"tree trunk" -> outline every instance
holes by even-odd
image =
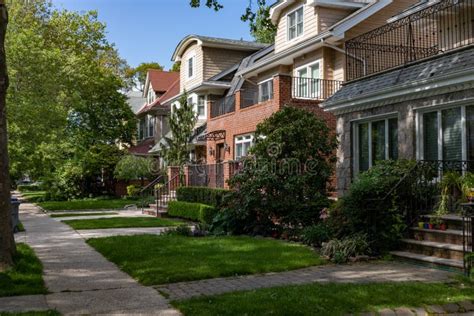
[[[11,223],[10,179],[9,174],[8,141],[7,133],[6,104],[6,95],[8,87],[8,77],[6,64],[5,39],[8,21],[8,15],[5,0],[0,0],[0,272],[13,265],[13,257],[16,250]]]

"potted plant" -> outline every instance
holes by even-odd
[[[439,227],[440,227],[440,230],[445,231],[447,230],[447,224],[443,221],[442,221]]]
[[[418,227],[419,229],[423,229],[425,226],[425,222],[421,221],[422,222],[418,222]]]
[[[443,222],[443,221],[440,214],[435,214],[430,220],[430,229],[438,229]]]
[[[429,223],[428,222],[424,222],[424,227],[422,228],[426,229],[429,229]]]

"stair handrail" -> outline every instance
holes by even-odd
[[[145,191],[149,189],[150,187],[154,186],[160,182],[164,177],[163,175],[160,175],[151,182],[145,186],[145,187],[141,189],[139,193],[141,194]]]
[[[169,196],[166,197],[164,201],[163,202],[163,197],[165,192],[169,195],[171,194],[171,190],[170,188],[172,184],[177,182],[176,188],[177,187],[181,186],[181,180],[182,174],[178,173],[178,174],[174,176],[165,183],[162,187],[157,190],[156,199],[157,208],[161,208],[171,200]]]

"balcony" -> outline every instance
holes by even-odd
[[[447,52],[451,50],[474,44],[474,12],[473,8],[474,0],[442,0],[429,6],[420,5],[401,14],[399,18],[390,23],[346,42],[347,62],[347,80],[353,80]]]
[[[343,81],[319,79],[296,77],[292,77],[292,94],[293,98],[299,99],[320,100],[324,100],[330,97],[342,87]]]
[[[214,118],[225,114],[234,112],[235,110],[235,95],[231,95],[218,100],[213,102],[211,105],[211,112],[210,114],[211,118]]]

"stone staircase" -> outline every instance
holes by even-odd
[[[167,210],[168,204],[170,201],[175,201],[177,198],[176,191],[171,191],[167,194],[161,195],[160,199],[157,200],[155,204],[149,204],[148,208],[143,209],[142,213],[144,214],[151,215],[157,217],[162,217],[166,215],[167,214]]]
[[[410,228],[409,238],[402,240],[403,244],[403,250],[390,252],[392,255],[398,259],[426,265],[434,267],[458,271],[463,271],[463,244],[462,217],[455,215],[447,215],[442,217],[443,221],[448,225],[446,230],[427,229],[416,227]],[[426,216],[420,220],[429,222],[430,216]],[[472,249],[472,245],[469,245],[469,249]]]

